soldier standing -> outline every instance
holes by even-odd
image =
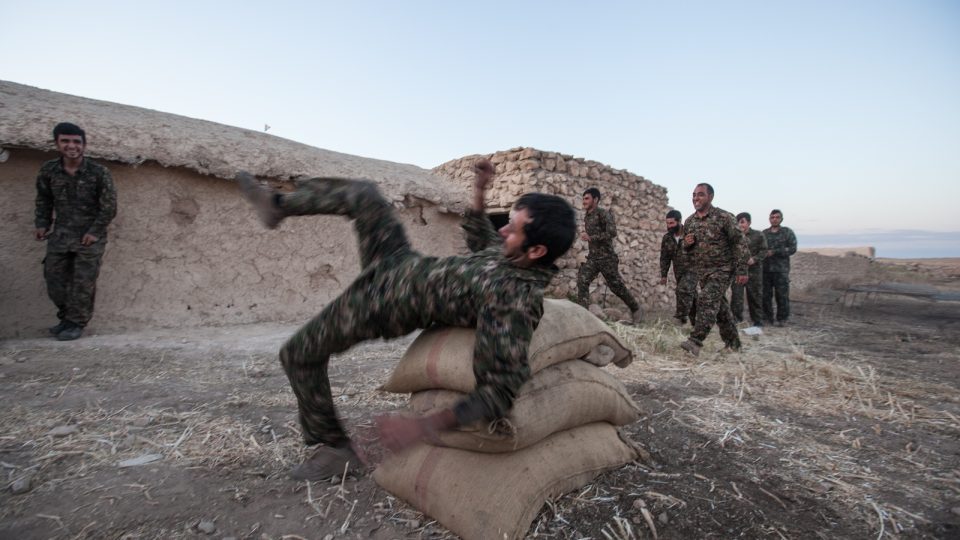
[[[529,193],[518,198],[507,225],[496,232],[484,212],[484,193],[495,172],[487,159],[477,163],[472,209],[466,213],[463,225],[472,254],[445,258],[427,257],[412,249],[391,205],[370,181],[319,177],[299,182],[294,193],[280,193],[263,187],[247,173],[237,174],[240,186],[266,226],[273,229],[287,216],[326,214],[343,215],[353,220],[358,236],[362,271],[349,287],[287,341],[280,351],[280,359],[298,402],[299,416],[306,444],[318,445],[308,459],[291,471],[294,479],[319,481],[359,465],[358,455],[336,415],[327,372],[329,357],[365,340],[396,337],[434,324],[477,328],[474,356],[475,389],[451,408],[425,417],[382,416],[376,420],[382,443],[395,451],[438,433],[481,419],[492,420],[504,417],[511,409],[515,395],[530,376],[527,354],[530,339],[542,315],[544,289],[559,269],[552,263],[569,249],[576,235],[575,211],[564,199],[551,195]]]
[[[666,215],[665,220],[667,231],[662,237],[660,253],[660,263],[661,285],[666,285],[668,273],[672,264],[676,285],[675,293],[676,303],[676,309],[674,317],[682,325],[686,323],[688,315],[691,321],[695,321],[696,301],[696,280],[687,277],[689,264],[686,260],[685,253],[682,247],[683,236],[682,215],[678,210],[670,210]]]
[[[737,227],[733,215],[712,205],[714,190],[709,184],[701,183],[696,186],[692,197],[695,213],[687,218],[685,224],[684,248],[690,259],[692,270],[696,275],[701,290],[697,298],[697,313],[696,322],[688,339],[680,346],[692,355],[697,356],[713,324],[717,324],[721,337],[726,345],[724,351],[739,351],[741,344],[725,294],[735,277],[737,284],[745,285],[748,280],[746,262],[749,257],[744,236]]]
[[[111,174],[107,168],[84,157],[86,140],[84,130],[75,124],[63,122],[54,126],[53,137],[61,158],[48,161],[42,165],[36,181],[35,237],[37,241],[47,241],[44,272],[48,295],[57,308],[58,324],[48,329],[60,341],[79,339],[93,314],[97,278],[107,242],[107,226],[115,216],[117,207],[116,191]]]
[[[581,233],[581,238],[588,242],[588,253],[585,263],[579,268],[577,280],[578,296],[578,303],[585,307],[589,306],[589,286],[598,274],[602,274],[610,290],[624,302],[630,310],[633,321],[638,324],[642,319],[643,313],[638,303],[624,283],[618,269],[619,259],[613,246],[613,240],[617,234],[616,226],[613,214],[609,211],[599,207],[600,192],[595,186],[583,191],[582,206],[585,211],[584,224],[585,232]]]
[[[744,292],[746,294],[750,317],[753,325],[759,327],[763,326],[762,292],[763,280],[762,264],[767,252],[767,243],[763,233],[751,228],[752,219],[750,214],[745,211],[736,216],[738,226],[745,236],[750,253],[750,257],[747,262],[749,279],[746,286],[735,283],[731,286],[731,308],[734,319],[738,322],[743,322]]]
[[[789,283],[790,257],[797,252],[797,240],[795,234],[790,228],[781,226],[783,215],[779,209],[775,209],[770,212],[769,221],[771,226],[763,231],[768,247],[767,256],[764,261],[763,270],[763,302],[764,316],[767,322],[773,324],[775,319],[777,326],[784,326],[788,321],[790,314]],[[776,299],[776,314],[774,314],[773,299]]]

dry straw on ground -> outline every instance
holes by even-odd
[[[532,525],[531,537],[568,539],[578,523],[602,516],[593,537],[611,539],[668,537],[676,520],[693,513],[701,495],[789,512],[801,503],[780,487],[793,485],[878,537],[895,537],[930,522],[926,510],[946,505],[938,486],[960,495],[960,474],[952,457],[940,453],[960,436],[960,420],[944,404],[960,404],[960,394],[949,382],[933,383],[890,375],[864,353],[826,353],[816,344],[836,340],[857,321],[835,320],[823,330],[804,328],[769,329],[757,341],[745,336],[743,353],[720,355],[721,341],[712,334],[698,359],[687,356],[677,347],[687,331],[659,319],[637,327],[611,324],[621,340],[635,351],[636,361],[626,369],[608,367],[646,407],[645,417],[626,431],[637,444],[649,449],[659,446],[664,430],[673,428],[701,437],[689,450],[689,468],[665,467],[656,456],[605,474],[579,491],[548,502]],[[166,467],[212,472],[241,471],[283,484],[287,470],[304,456],[299,429],[291,415],[296,406],[271,355],[214,356],[200,369],[191,357],[180,362],[176,352],[164,353],[129,376],[134,380],[185,381],[201,390],[223,380],[244,379],[244,391],[231,391],[217,400],[196,399],[191,406],[157,406],[132,397],[126,405],[93,403],[61,410],[7,404],[7,414],[0,415],[0,446],[30,459],[0,464],[10,485],[21,477],[33,477],[34,490],[6,500],[0,519],[31,512],[34,497],[47,496],[79,478],[87,479],[86,501],[59,512],[32,512],[50,525],[51,537],[92,539],[103,531],[92,521],[75,521],[85,508],[114,495],[97,482],[129,460],[156,459]],[[336,484],[300,484],[294,489],[309,523],[335,520],[337,534],[356,532],[361,514],[420,538],[451,538],[439,524],[380,490],[367,502],[357,495],[358,484],[339,478]],[[353,360],[361,368],[340,377],[332,391],[348,426],[362,434],[369,430],[371,414],[403,407],[406,397],[377,390],[401,348],[384,347]],[[52,404],[94,387],[115,374],[83,371],[61,378],[40,373],[17,383],[23,389],[46,392]],[[146,523],[125,531],[126,538],[196,538],[195,530],[168,529]],[[695,465],[707,455],[728,463],[740,476],[723,477]],[[131,482],[125,489],[142,497],[146,507],[158,505],[157,487],[145,482]],[[260,496],[239,480],[222,488],[246,504]],[[775,537],[791,537],[787,528],[764,522],[752,531]],[[33,351],[5,349],[4,358],[15,361]],[[258,539],[262,527],[257,522],[244,536]],[[928,440],[927,448],[919,448],[915,440]]]

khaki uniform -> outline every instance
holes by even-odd
[[[763,262],[768,248],[764,234],[751,228],[745,234],[750,255],[754,260],[754,265],[748,267],[749,282],[744,286],[733,283],[731,287],[731,308],[734,318],[739,321],[743,321],[744,293],[746,294],[751,320],[754,325],[762,325],[763,319],[762,294],[763,286]]]
[[[294,192],[277,196],[278,206],[285,215],[339,214],[352,219],[358,236],[362,271],[353,284],[292,336],[280,351],[280,359],[298,401],[299,415],[306,443],[340,446],[348,440],[334,408],[327,371],[330,355],[345,351],[358,342],[372,339],[397,337],[431,325],[476,327],[474,358],[475,389],[453,408],[461,425],[480,419],[492,420],[507,416],[516,394],[531,375],[526,357],[529,343],[542,315],[543,290],[557,271],[557,267],[518,268],[502,255],[501,240],[484,213],[467,212],[463,224],[471,255],[440,258],[424,256],[412,249],[390,203],[383,198],[372,182],[325,178],[300,181]]]
[[[740,340],[725,295],[735,275],[746,275],[746,264],[749,254],[744,236],[737,226],[733,215],[719,208],[714,207],[702,218],[693,213],[684,223],[685,232],[694,234],[695,240],[693,246],[684,246],[700,288],[697,298],[697,312],[696,321],[689,340],[701,346],[715,322],[718,326],[722,339],[729,347],[740,348]]]
[[[664,234],[661,241],[660,258],[660,270],[661,278],[666,279],[672,264],[676,285],[675,291],[676,305],[675,318],[682,320],[688,317],[693,321],[695,317],[696,307],[696,280],[690,272],[689,265],[685,251],[682,245],[684,231],[681,225],[679,240],[671,231]]]
[[[590,238],[588,245],[588,252],[587,259],[579,269],[577,279],[578,302],[586,308],[589,304],[589,286],[598,274],[602,274],[610,290],[624,302],[632,313],[639,309],[639,304],[624,283],[618,269],[619,259],[613,246],[613,240],[617,234],[614,217],[610,211],[597,207],[593,211],[587,212],[584,218],[585,231]]]
[[[768,250],[773,251],[772,255],[766,258],[763,267],[763,305],[765,321],[770,322],[776,320],[781,322],[788,321],[790,314],[789,286],[790,258],[797,250],[797,240],[795,234],[790,228],[781,226],[778,232],[773,232],[770,228],[763,230],[768,246]],[[774,297],[776,301],[776,314],[773,305]]]
[[[43,163],[36,180],[35,223],[36,229],[53,229],[48,238],[44,267],[44,276],[49,297],[58,308],[58,319],[69,321],[81,327],[85,326],[92,317],[95,299],[96,283],[107,242],[107,227],[117,213],[117,193],[111,174],[106,167],[85,158],[76,174],[71,176],[64,170],[60,158]],[[96,242],[87,247],[80,244],[85,233],[99,238]]]

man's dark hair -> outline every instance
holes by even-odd
[[[673,219],[677,221],[682,221],[682,215],[680,211],[675,209],[669,211],[666,215],[666,219]]]
[[[770,215],[777,214],[779,214],[783,219],[783,214],[781,210],[777,209],[773,209],[770,213]]]
[[[752,223],[752,219],[750,214],[747,212],[742,212],[738,214],[737,213],[736,219],[739,223],[740,219],[745,219],[750,223]]]
[[[696,187],[700,187],[701,186],[705,187],[709,196],[713,196],[715,194],[714,189],[709,183],[698,183]]]
[[[55,142],[60,135],[79,135],[83,143],[86,144],[85,131],[75,124],[67,122],[61,122],[56,125],[53,130],[53,138]]]
[[[584,191],[582,195],[587,195],[587,194],[591,195],[594,199],[599,200],[601,197],[601,193],[598,188],[594,187],[590,187]]]
[[[535,261],[543,266],[547,266],[566,253],[573,244],[576,234],[576,222],[575,213],[571,205],[565,200],[557,196],[540,193],[527,193],[519,198],[514,206],[517,210],[526,209],[531,219],[524,227],[525,244],[521,247],[525,250],[536,245],[544,245],[547,249],[547,254]]]

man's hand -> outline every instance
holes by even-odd
[[[476,174],[474,185],[474,190],[473,209],[477,212],[484,212],[484,194],[495,173],[495,169],[492,163],[486,159],[479,159],[474,166],[474,171]]]
[[[684,244],[687,246],[692,246],[695,242],[695,236],[693,233],[689,233],[684,236]]]
[[[48,238],[49,233],[49,229],[37,228],[35,231],[35,239],[38,241],[42,241]]]
[[[85,233],[81,240],[81,245],[85,246],[89,246],[98,241],[98,237],[88,233]]]
[[[749,275],[742,275],[736,277],[736,283],[741,286],[746,285],[749,279]]]
[[[475,183],[475,189],[486,190],[490,181],[491,181],[495,174],[495,167],[488,159],[479,159],[474,166],[474,170],[476,174]]]
[[[426,435],[426,431],[418,418],[411,418],[398,415],[382,415],[374,418],[380,442],[389,450],[393,452],[398,452],[423,439]]]
[[[666,285],[667,283],[667,279],[668,278],[664,277],[660,279],[660,285]]]
[[[752,266],[756,264],[756,262],[754,258],[752,257],[750,257],[747,262],[748,267],[749,266]]]
[[[414,418],[397,415],[382,415],[374,418],[380,441],[389,451],[398,452],[422,440],[435,441],[439,432],[452,429],[458,425],[453,409],[446,409],[425,417]]]

